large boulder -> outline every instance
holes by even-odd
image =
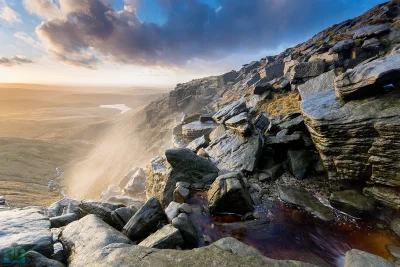
[[[334,69],[330,71],[322,74],[316,77],[309,80],[303,84],[299,85],[298,88],[300,94],[302,99],[304,99],[308,97],[308,95],[318,92],[323,91],[330,89],[334,87],[334,81],[336,77]]]
[[[172,220],[172,225],[179,230],[181,234],[186,245],[190,248],[194,248],[198,246],[198,234],[196,228],[191,220],[187,214],[183,213],[180,214],[180,215]]]
[[[225,124],[227,127],[229,129],[244,136],[250,133],[251,131],[251,129],[249,123],[249,118],[247,112],[243,112],[231,118],[225,122]]]
[[[121,207],[122,207],[122,205],[114,204],[110,203],[98,202],[90,200],[82,200],[79,205],[79,206],[84,213],[89,214],[93,214],[97,216],[107,223],[111,225],[112,226],[117,226],[116,222],[113,220],[112,215],[111,215],[113,211]]]
[[[345,191],[335,192],[331,194],[329,201],[332,207],[333,207],[356,218],[360,218],[373,215],[376,206],[376,202],[372,197],[368,197],[357,191],[353,190],[347,190]]]
[[[330,179],[337,180],[343,179],[362,180],[373,180],[377,186],[381,185],[392,186],[400,186],[400,144],[399,140],[400,132],[400,90],[389,91],[385,94],[360,100],[355,100],[344,102],[336,98],[334,89],[313,94],[302,102],[301,107],[305,121],[321,159]],[[393,199],[398,198],[398,193],[393,188]]]
[[[332,47],[329,51],[331,53],[338,53],[349,49],[353,47],[354,46],[354,42],[353,39],[345,39],[340,41]]]
[[[283,62],[278,62],[276,63],[271,65],[264,68],[259,72],[260,76],[260,78],[264,80],[269,81],[273,80],[273,79],[282,77],[284,75],[283,70],[284,72],[285,63]]]
[[[294,81],[318,76],[324,73],[325,67],[326,66],[325,61],[321,60],[316,60],[316,61],[300,63],[294,66],[291,72],[292,72],[292,80]]]
[[[190,123],[186,124],[182,127],[182,131],[183,137],[186,142],[190,142],[200,137],[205,136],[203,135],[207,136],[218,126],[213,122],[207,122],[203,123],[199,121],[197,121]]]
[[[133,216],[137,211],[137,209],[133,207],[122,207],[112,211],[111,215],[113,219],[118,225],[119,226],[118,229],[122,229],[128,222]]]
[[[78,219],[78,215],[75,213],[70,213],[68,214],[62,215],[50,218],[51,228],[59,228],[67,225],[72,222],[77,220]]]
[[[50,257],[53,251],[52,244],[52,234],[50,230],[50,222],[48,217],[44,215],[44,209],[33,207],[10,210],[8,211],[0,211],[0,252],[11,246],[14,243],[23,248],[25,251],[32,250],[36,251],[48,257]]]
[[[209,246],[197,249],[183,251],[173,250],[161,250],[131,245],[131,241],[122,234],[109,226],[100,219],[93,215],[89,215],[78,221],[74,222],[67,226],[63,232],[62,239],[70,255],[68,262],[69,266],[80,267],[89,266],[104,267],[137,266],[141,267],[148,266],[164,266],[168,267],[177,266],[205,266],[216,267],[225,266],[240,267],[244,266],[253,267],[268,267],[266,266],[281,267],[310,267],[315,266],[310,264],[287,260],[283,261],[279,260],[274,260],[266,258],[256,249],[244,244],[233,238],[225,238],[220,240]]]
[[[224,134],[213,140],[205,150],[206,152],[219,169],[226,169],[232,171],[242,171],[253,172],[257,165],[261,151],[262,143],[260,136],[257,134],[247,137],[235,133],[228,129]]]
[[[332,211],[327,207],[323,205],[320,201],[304,189],[296,188],[291,187],[282,185],[278,185],[278,190],[279,196],[281,200],[288,203],[302,208],[315,214],[319,218],[325,221],[331,221],[334,219],[334,215]]]
[[[194,140],[186,146],[186,148],[192,150],[190,151],[197,152],[200,148],[204,148],[208,146],[209,142],[208,137],[207,137],[204,135]]]
[[[223,123],[227,120],[234,116],[246,111],[246,98],[240,98],[242,99],[236,101],[225,107],[221,109],[216,113],[214,114],[213,119],[218,123]]]
[[[344,73],[336,78],[335,81],[336,95],[343,99],[350,99],[361,98],[383,92],[382,86],[390,84],[397,84],[400,80],[400,54],[396,54],[374,60],[370,62],[356,67],[356,68],[348,70]]]
[[[25,262],[30,265],[28,266],[35,267],[64,267],[65,265],[55,260],[50,259],[35,251],[28,251],[25,255]],[[10,265],[8,266],[12,266],[14,265]]]
[[[353,31],[352,33],[354,34],[353,37],[355,39],[359,39],[367,37],[379,36],[380,35],[386,33],[390,31],[390,29],[389,25],[385,24],[381,24],[377,25],[370,25],[364,26],[360,28]]]
[[[378,256],[362,251],[354,249],[352,250],[351,250],[346,253],[344,267],[364,267],[371,266],[388,267],[393,267],[398,266],[396,263],[396,265]]]
[[[123,228],[122,232],[133,241],[140,241],[147,237],[151,233],[155,231],[160,224],[167,221],[167,218],[161,205],[160,201],[157,198],[153,197],[147,201],[143,207],[139,209]]]
[[[225,174],[218,177],[212,185],[207,194],[208,202],[209,207],[211,212],[220,213],[230,212],[243,215],[254,210],[253,202],[248,190],[246,183],[244,182],[242,174],[238,172],[234,172]]]
[[[168,149],[165,153],[168,163],[162,161],[157,163],[153,161],[147,168],[147,172],[146,189],[147,197],[156,196],[162,201],[163,205],[167,206],[172,201],[175,188],[177,182],[184,182],[192,184],[199,183],[210,185],[218,175],[219,170],[211,161],[203,157],[197,155],[189,149]],[[170,170],[165,166],[170,165]]]
[[[301,180],[305,178],[308,171],[312,168],[313,164],[314,163],[318,160],[315,155],[315,152],[307,150],[289,150],[287,154],[288,154],[288,165],[290,173],[297,179]]]
[[[165,226],[154,233],[138,244],[140,246],[151,248],[166,249],[175,249],[183,244],[184,242],[179,230],[171,225],[165,225]]]

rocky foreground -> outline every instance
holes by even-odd
[[[145,107],[146,123],[152,127],[169,123],[172,118],[179,118],[173,130],[173,147],[151,160],[145,168],[136,167],[118,182],[103,192],[100,201],[63,199],[46,208],[36,207],[8,210],[5,199],[0,200],[0,242],[0,251],[18,247],[28,251],[24,259],[31,266],[156,266],[327,266],[319,263],[268,259],[255,249],[231,237],[221,239],[211,244],[209,237],[196,228],[190,214],[196,210],[215,215],[228,213],[240,216],[242,222],[234,222],[230,227],[267,224],[256,207],[279,200],[293,207],[310,212],[318,221],[333,222],[338,213],[359,220],[376,217],[382,209],[389,210],[391,234],[400,236],[400,193],[400,26],[398,1],[392,1],[376,7],[359,17],[334,26],[316,35],[310,40],[275,56],[270,56],[243,66],[241,70],[180,84],[168,95]],[[400,248],[389,244],[386,248],[391,257],[391,262],[363,251],[348,250],[343,266],[395,266],[400,260]],[[196,192],[202,192],[206,197],[206,207],[187,204]]]

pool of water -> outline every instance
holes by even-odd
[[[99,107],[103,108],[106,108],[117,109],[121,111],[121,113],[124,113],[129,111],[132,110],[132,109],[124,104],[114,104],[112,105],[102,105]]]
[[[208,212],[205,192],[198,192],[190,199],[189,203],[194,208],[190,218],[195,224],[200,237],[204,234],[210,237],[212,242],[224,237],[232,236],[258,249],[267,257],[275,259],[292,259],[317,264],[323,266],[343,266],[345,254],[349,249],[359,249],[382,257],[390,261],[394,262],[384,245],[392,244],[400,247],[400,240],[390,232],[388,222],[394,215],[392,211],[380,210],[376,213],[380,219],[358,220],[337,212],[335,221],[327,223],[313,217],[310,213],[288,206],[281,202],[276,202],[260,205],[255,209],[261,214],[261,219],[244,223],[240,222],[240,218],[234,215],[223,215],[213,216]],[[200,246],[206,245],[201,237]]]

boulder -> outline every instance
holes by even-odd
[[[133,216],[137,211],[137,209],[133,207],[122,207],[112,211],[111,215],[113,219],[118,225],[119,226],[118,229],[122,229]]]
[[[130,171],[122,178],[118,184],[118,187],[121,189],[125,188],[126,185],[131,178],[133,174],[134,175],[139,169],[139,167],[136,167]]]
[[[335,81],[336,94],[339,98],[346,99],[364,98],[376,94],[384,92],[382,86],[390,84],[395,84],[400,81],[400,54],[396,54],[374,60],[366,64],[357,66],[356,68],[347,70],[346,72],[336,78]]]
[[[246,98],[240,98],[242,99],[236,101],[225,107],[221,109],[216,113],[214,114],[213,119],[218,123],[223,123],[227,120],[234,116],[246,111]]]
[[[65,226],[74,221],[78,220],[78,215],[74,213],[69,213],[71,214],[67,214],[50,218],[51,229],[52,228],[59,228]]]
[[[313,167],[313,162],[314,164],[317,160],[313,151],[305,150],[289,150],[287,154],[288,156],[288,164],[290,173],[297,179],[301,180],[305,178],[308,171]]]
[[[182,203],[184,204],[180,204],[178,211],[179,209],[179,213],[184,213],[189,214],[193,211],[192,210],[191,206],[186,203]]]
[[[387,250],[394,259],[396,259],[396,263],[398,264],[399,263],[400,255],[400,247],[393,245],[385,245],[385,246]]]
[[[64,267],[65,265],[57,261],[50,259],[35,251],[28,251],[25,255],[25,262],[30,265],[28,266],[35,267]]]
[[[190,190],[182,186],[177,186],[173,193],[173,201],[181,204],[184,203],[186,203],[188,199],[190,194]]]
[[[268,116],[265,114],[259,114],[254,121],[254,125],[262,134],[266,131],[268,127],[270,122],[269,121]]]
[[[224,124],[222,124],[217,127],[210,133],[209,138],[212,142],[213,141],[218,138],[225,134],[226,128]]]
[[[390,29],[389,25],[385,24],[381,24],[379,25],[370,25],[364,26],[351,32],[354,33],[353,38],[356,39],[361,39],[361,38],[377,36],[384,34],[390,31]]]
[[[364,49],[372,50],[377,49],[379,48],[380,44],[380,42],[378,38],[371,38],[373,39],[369,39],[365,40],[361,48]]]
[[[276,78],[279,78],[283,76],[284,75],[283,70],[284,72],[285,63],[283,62],[278,62],[264,68],[259,72],[260,76],[261,79],[265,79],[266,81],[270,81]]]
[[[123,228],[122,233],[129,237],[133,241],[141,241],[146,237],[152,232],[156,230],[160,223],[167,221],[167,218],[161,205],[160,201],[157,198],[153,197],[147,201],[143,207],[139,209]]]
[[[337,53],[347,50],[353,47],[354,46],[354,42],[353,39],[344,39],[346,40],[342,40],[335,44],[329,51],[330,54]]]
[[[180,231],[171,225],[165,225],[164,227],[154,233],[138,244],[139,246],[151,248],[166,249],[175,249],[179,246],[181,246],[184,242],[184,241],[181,234],[180,235]]]
[[[262,95],[268,91],[272,90],[273,88],[271,84],[272,83],[266,82],[262,82],[264,83],[261,83],[255,86],[254,91],[253,89],[253,94],[256,95]]]
[[[198,234],[196,228],[192,222],[187,214],[183,213],[177,217],[172,220],[172,225],[179,230],[181,234],[186,245],[190,248],[194,248],[198,246]]]
[[[244,88],[248,88],[256,84],[261,78],[260,79],[260,75],[261,74],[257,73],[255,74],[248,79],[247,79],[243,85]]]
[[[329,201],[332,207],[333,207],[356,218],[361,218],[373,215],[374,211],[375,211],[376,203],[374,199],[366,196],[359,192],[354,190],[347,190],[345,191],[335,192],[331,194]]]
[[[190,151],[197,152],[200,148],[204,148],[207,147],[209,143],[208,138],[207,139],[204,135],[194,140],[186,146],[186,148],[192,150]]]
[[[0,251],[3,251],[14,243],[15,243],[26,251],[33,250],[38,252],[48,257],[50,257],[53,251],[52,244],[52,234],[50,230],[50,222],[48,217],[44,215],[44,209],[33,207],[30,208],[18,209],[0,212]]]
[[[321,75],[325,70],[325,61],[321,60],[317,61],[307,62],[300,63],[294,66],[291,72],[292,72],[292,80],[296,80],[314,77]]]
[[[273,181],[277,180],[277,179],[283,175],[285,171],[281,164],[276,164],[270,168],[266,170],[265,170],[260,174],[259,179],[260,182]]]
[[[66,198],[64,198],[51,204],[47,209],[46,216],[47,214],[50,218],[51,217],[59,216],[66,213],[66,210],[70,207],[71,209],[78,208],[76,207],[80,204],[79,203],[78,201]],[[76,212],[76,211],[77,210],[73,211]]]
[[[202,123],[212,122],[214,121],[212,117],[212,115],[208,114],[204,114],[200,116],[199,121]]]
[[[173,201],[172,202],[171,201],[165,211],[167,217],[169,222],[170,222],[179,215],[179,208],[181,204]]]
[[[306,83],[298,85],[298,90],[303,100],[307,98],[308,96],[309,95],[317,92],[324,91],[329,89],[334,88],[334,81],[336,77],[334,69],[330,71],[322,74],[305,82]]]
[[[79,206],[85,213],[89,214],[93,214],[97,216],[107,223],[111,225],[112,226],[117,226],[116,222],[113,219],[111,215],[112,211],[113,211],[123,206],[115,204],[108,203],[98,202],[90,200],[82,200]]]
[[[196,154],[188,149],[168,149],[165,153],[170,169],[166,167],[167,162],[159,159],[149,165],[147,169],[146,190],[147,197],[156,196],[160,199],[163,205],[167,206],[173,199],[173,193],[176,187],[177,182],[186,182],[190,184],[198,183],[202,183],[206,185],[210,185],[218,175],[218,168],[209,160]]]
[[[400,237],[400,218],[396,218],[392,220],[390,226],[391,230],[395,233]]]
[[[400,186],[400,144],[399,140],[400,132],[400,90],[391,91],[381,95],[360,100],[355,100],[344,102],[336,98],[334,89],[316,93],[303,101],[301,107],[305,121],[321,159],[330,179],[337,180],[343,179],[362,180],[372,179],[376,185]],[[398,195],[395,189],[382,190],[378,189],[370,189],[375,198],[381,198],[381,203],[388,199],[395,206],[399,207],[395,200]],[[388,198],[389,194],[393,197]],[[386,193],[378,193],[381,191]]]
[[[146,174],[142,168],[139,168],[131,177],[129,181],[127,183],[124,189],[125,196],[126,195],[132,197],[137,197],[145,191]]]
[[[291,187],[282,185],[278,185],[278,190],[279,196],[281,200],[290,204],[301,207],[308,211],[312,212],[316,216],[321,219],[325,221],[331,221],[334,219],[334,215],[332,211],[327,207],[323,205],[320,201],[304,189],[296,188]]]
[[[250,133],[251,131],[249,123],[249,120],[247,112],[243,112],[238,115],[235,116],[226,121],[225,124],[227,127],[227,128],[232,130],[244,136]]]
[[[211,186],[211,187],[207,194],[208,202],[209,207],[211,212],[220,213],[230,212],[243,215],[254,210],[253,202],[249,193],[246,183],[244,182],[242,174],[238,172],[233,172],[219,176]]]
[[[252,136],[246,137],[236,134],[230,130],[228,130],[218,138],[212,141],[205,151],[220,170],[225,169],[232,171],[244,171],[253,172],[257,165],[261,151],[262,143],[258,134],[253,134]]]
[[[379,202],[386,206],[390,207],[396,210],[400,211],[400,196],[398,188],[385,187],[381,186],[374,186],[372,187],[368,187],[364,188],[363,192],[366,196],[370,196],[374,198]]]
[[[191,123],[185,124],[182,128],[183,137],[186,142],[190,142],[200,137],[204,136],[208,136],[217,126],[215,123],[211,122],[201,123],[200,121],[196,121]]]
[[[398,266],[378,256],[362,251],[354,249],[352,249],[346,253],[344,267],[365,267],[370,266],[389,267],[393,267]]]

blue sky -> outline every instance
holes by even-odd
[[[71,81],[71,77],[76,78],[76,83],[97,83],[144,84],[150,80],[165,84],[171,84],[206,75],[217,74],[233,69],[237,69],[243,64],[270,54],[275,54],[290,46],[306,40],[321,30],[347,19],[360,15],[377,4],[385,2],[378,0],[201,0],[0,0],[0,56],[11,60],[7,66],[0,66],[0,82],[66,83]],[[41,73],[51,73],[51,78],[45,78]],[[34,64],[20,64],[30,59]],[[90,8],[82,9],[83,2]],[[47,1],[48,6],[42,6]]]

